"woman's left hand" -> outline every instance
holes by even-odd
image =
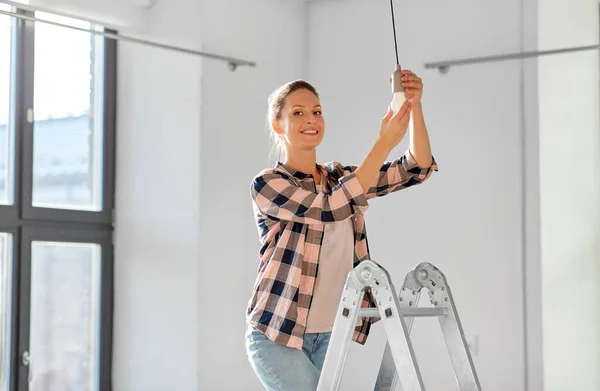
[[[405,99],[410,100],[413,105],[418,103],[421,99],[423,90],[423,86],[422,79],[415,74],[411,71],[406,69],[401,71],[402,75],[401,80],[402,80],[402,84],[405,88]]]

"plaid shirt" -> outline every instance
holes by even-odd
[[[313,290],[316,280],[320,249],[323,238],[324,224],[343,220],[352,217],[355,235],[354,244],[354,268],[359,262],[370,258],[364,216],[370,199],[381,196],[421,183],[427,179],[438,169],[434,159],[431,168],[421,169],[408,150],[401,158],[382,165],[376,183],[365,193],[355,174],[356,166],[342,166],[338,161],[317,166],[322,175],[323,193],[317,193],[313,176],[295,170],[279,162],[274,167],[262,171],[253,180],[250,187],[254,213],[261,244],[259,268],[252,295],[247,307],[247,322],[263,332],[269,339],[289,347],[301,349]],[[363,318],[362,325],[355,328],[353,340],[361,344],[366,342],[370,327],[375,320],[371,318]],[[362,303],[362,307],[375,307],[372,297],[367,291]]]

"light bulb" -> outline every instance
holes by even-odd
[[[393,95],[390,107],[395,115],[404,103],[406,99],[405,96],[405,91],[401,79],[402,75],[401,70],[401,66],[397,63],[395,70],[392,75],[392,91]],[[409,132],[412,128],[412,118],[409,119],[408,128]]]
[[[398,111],[404,102],[405,100],[404,92],[394,92],[393,94],[393,98],[390,104],[390,108],[391,108],[394,114]]]
[[[393,96],[390,106],[394,113],[395,114],[401,107],[405,100],[404,93],[405,91],[401,79],[402,75],[401,71],[402,71],[401,67],[398,63],[391,77],[391,84]]]

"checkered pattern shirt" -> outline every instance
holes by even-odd
[[[274,167],[264,170],[254,177],[250,187],[254,213],[260,240],[259,263],[258,272],[247,310],[247,323],[262,331],[270,340],[292,348],[301,349],[313,292],[316,280],[320,249],[323,238],[324,224],[352,218],[355,233],[354,244],[354,268],[360,262],[370,258],[364,216],[370,199],[388,194],[424,182],[438,168],[434,159],[431,167],[423,169],[418,166],[408,149],[401,158],[382,164],[376,183],[365,193],[355,174],[356,166],[344,166],[337,162],[316,165],[322,175],[323,192],[317,193],[313,176],[297,171],[279,161]],[[375,320],[371,318],[363,318],[362,324],[354,329],[353,340],[361,344],[366,342],[370,327]],[[365,307],[375,307],[372,296],[367,292],[361,305]]]

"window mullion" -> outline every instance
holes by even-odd
[[[31,204],[33,169],[33,143],[34,75],[35,48],[34,37],[34,22],[18,19],[19,29],[17,51],[17,82],[19,86],[16,108],[16,134],[17,150],[20,154],[19,165],[16,176],[17,180],[17,193],[20,201],[19,205],[20,215],[22,219],[24,207]],[[19,10],[19,13],[34,17],[34,12]]]

